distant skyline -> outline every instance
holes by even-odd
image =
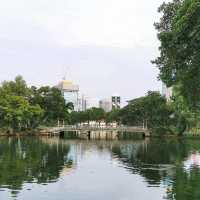
[[[127,100],[143,95],[149,90],[160,90],[161,84],[157,80],[158,70],[149,62],[158,55],[158,45],[159,45],[153,25],[154,22],[159,20],[159,15],[157,9],[163,0],[152,1],[142,0],[138,1],[134,0],[60,0],[56,1],[50,0],[22,0],[14,1],[8,0],[1,3],[0,14],[1,19],[0,24],[0,81],[13,79],[17,75],[22,75],[29,85],[55,85],[64,76],[80,86],[80,91],[88,96],[103,98],[110,96],[114,93],[118,93]]]

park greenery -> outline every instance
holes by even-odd
[[[40,125],[46,125],[55,124],[55,122],[59,120],[64,120],[68,118],[69,110],[73,109],[73,104],[66,104],[64,99],[60,91],[56,88],[47,86],[38,88],[34,87],[28,87],[26,83],[21,76],[17,76],[14,81],[5,81],[1,84],[0,91],[0,127],[8,132],[19,131],[24,131],[33,129]]]
[[[180,93],[184,99],[190,109],[194,111],[198,109],[200,105],[200,70],[199,66],[200,60],[200,15],[200,4],[199,0],[174,0],[168,3],[163,3],[159,9],[159,12],[162,13],[162,17],[159,23],[155,23],[155,27],[158,32],[158,38],[160,41],[160,55],[157,59],[153,61],[157,66],[159,68],[160,72],[159,78],[169,87],[177,85],[179,86]]]
[[[141,126],[149,129],[152,133],[157,134],[174,134],[181,135],[186,129],[187,124],[185,118],[181,115],[175,111],[176,101],[168,103],[165,97],[164,97],[158,92],[149,91],[146,96],[134,99],[129,101],[128,105],[120,109],[114,109],[110,112],[106,113],[100,108],[92,108],[85,111],[77,112],[72,112],[70,115],[71,124],[85,123],[89,124],[90,121],[94,121],[99,122],[104,121],[108,125],[113,122],[115,122],[119,125],[136,126]]]
[[[120,109],[114,109],[109,112],[105,112],[102,108],[91,108],[84,111],[73,111],[73,103],[66,103],[61,91],[54,87],[44,86],[38,88],[34,86],[28,87],[26,83],[21,76],[17,76],[14,81],[5,81],[1,84],[0,91],[0,125],[1,129],[9,133],[16,132],[25,132],[36,129],[39,126],[56,126],[60,121],[60,124],[84,124],[89,125],[91,121],[96,122],[96,126],[100,126],[101,121],[110,126],[113,122],[119,125],[136,126],[142,126],[148,128],[153,134],[178,134],[180,135],[189,127],[188,124],[193,125],[197,119],[187,108],[185,105],[184,98],[178,94],[180,91],[178,87],[174,88],[174,94],[173,99],[169,102],[158,92],[149,91],[145,96],[134,99],[128,102],[128,105]]]
[[[172,106],[175,112],[179,117],[179,128],[181,125],[183,129],[187,123],[187,129],[195,131],[198,131],[199,124],[198,123],[200,116],[199,110],[200,104],[200,70],[199,66],[200,60],[200,0],[174,0],[167,3],[163,3],[158,10],[162,16],[159,22],[154,24],[158,34],[158,38],[160,42],[160,56],[153,61],[160,71],[159,78],[161,80],[165,83],[167,87],[172,87],[173,89]]]
[[[200,4],[199,0],[174,0],[167,3],[163,3],[158,10],[161,15],[160,21],[154,24],[158,34],[158,38],[160,42],[159,50],[161,54],[152,62],[159,68],[159,79],[168,87],[173,88],[173,94],[169,102],[158,92],[150,91],[144,96],[129,101],[128,105],[121,109],[114,109],[110,112],[106,113],[102,108],[91,108],[84,111],[74,112],[72,103],[66,103],[61,91],[54,87],[45,86],[38,88],[34,86],[28,87],[26,83],[21,76],[17,76],[14,81],[4,81],[0,87],[0,127],[10,132],[27,130],[36,128],[40,125],[51,126],[61,122],[71,124],[89,123],[91,120],[99,123],[103,121],[107,124],[114,122],[120,125],[142,126],[148,128],[152,133],[161,134],[167,133],[181,135],[185,132],[198,132],[200,114],[199,110],[200,106],[200,69],[199,65],[200,61]]]

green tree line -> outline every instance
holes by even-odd
[[[73,109],[73,104],[66,104],[63,96],[60,91],[56,88],[47,86],[38,88],[34,86],[28,87],[26,83],[21,76],[17,76],[14,81],[5,81],[1,84],[0,89],[0,127],[3,129],[11,131],[11,132],[16,131],[21,131],[35,128],[40,125],[46,125],[55,124],[59,120],[68,120],[69,110]]]
[[[70,113],[70,123],[72,124],[85,123],[89,124],[90,121],[94,121],[98,123],[97,124],[103,121],[107,123],[117,122],[120,123],[119,116],[120,109],[113,109],[112,111],[108,112],[106,112],[101,108],[92,107],[92,108],[85,110],[87,111],[82,111],[76,112],[74,111]]]
[[[167,102],[166,98],[164,97],[158,92],[149,91],[145,96],[138,98],[129,101],[128,105],[120,109],[114,109],[110,112],[105,112],[100,108],[92,108],[85,111],[79,112],[72,112],[70,115],[70,119],[72,124],[85,123],[89,123],[90,121],[94,121],[98,122],[105,121],[107,124],[111,122],[115,122],[119,125],[136,126],[142,126],[148,128],[152,133],[160,135],[161,134],[178,134],[180,135],[186,130],[187,126],[185,119],[176,112],[175,107],[175,102]]]

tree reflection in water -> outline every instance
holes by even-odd
[[[186,169],[184,166],[180,166],[178,167],[177,167],[173,177],[172,184],[168,187],[167,192],[167,199],[172,200],[176,199],[177,200],[199,200],[200,198],[200,170],[199,166],[191,166],[191,168],[190,169]]]
[[[13,195],[17,195],[18,191],[21,190],[24,183],[33,183],[43,184],[56,181],[59,177],[61,170],[65,167],[72,167],[72,160],[68,156],[68,154],[71,146],[67,145],[53,144],[51,145],[44,143],[39,139],[27,138],[19,139],[21,138],[11,138],[7,139],[1,139],[0,142],[0,187],[10,189]]]
[[[129,173],[129,178],[135,177],[130,174],[137,174],[144,178],[140,179],[146,183],[143,190],[147,190],[147,187],[157,187],[166,189],[164,199],[173,200],[200,200],[200,144],[198,140],[166,140],[156,139],[128,141],[118,140],[111,140],[107,141],[103,140],[61,140],[53,138],[40,139],[34,138],[25,138],[21,139],[13,138],[0,139],[0,188],[11,191],[13,196],[18,196],[18,192],[26,188],[25,183],[47,184],[53,182],[59,182],[62,175],[67,173],[75,166],[81,162],[83,165],[86,164],[87,168],[77,168],[76,172],[85,176],[91,169],[88,161],[94,167],[105,170],[99,171],[91,176],[97,176],[94,180],[93,184],[98,186],[99,183],[94,183],[99,177],[105,176],[107,168],[111,170],[106,160],[103,156],[109,156],[109,164],[111,154],[113,160],[120,164],[119,173],[122,166],[127,169]],[[79,184],[83,183],[82,176],[77,176],[75,180],[70,179],[70,183]],[[71,197],[81,191],[74,189],[74,193]],[[100,168],[97,166],[99,162],[102,165]],[[93,163],[93,157],[98,163]],[[131,186],[127,185],[127,192]],[[66,197],[64,192],[63,200]],[[123,177],[125,182],[127,177]],[[119,180],[122,178],[119,174]],[[133,183],[136,180],[132,179]],[[114,182],[112,186],[115,187]]]
[[[200,143],[196,141],[184,140],[176,141],[178,140],[150,140],[149,142],[135,143],[123,146],[124,145],[116,145],[112,147],[112,151],[116,158],[116,155],[121,163],[126,166],[127,169],[133,173],[139,174],[144,177],[149,187],[150,186],[159,186],[163,185],[166,189],[166,194],[165,199],[176,200],[200,200],[200,165],[190,165],[187,170],[184,162],[186,159],[191,157],[191,151],[200,151]]]

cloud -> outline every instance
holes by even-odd
[[[157,8],[163,0],[150,1],[146,0],[61,0],[17,0],[19,1],[6,0],[1,3],[0,12],[1,21],[0,22],[0,80],[9,79],[13,78],[16,74],[21,74],[27,79],[29,84],[49,84],[54,85],[63,75],[63,67],[70,67],[69,77],[80,84],[83,93],[93,96],[100,96],[105,97],[116,92],[127,98],[133,98],[144,94],[147,90],[152,89],[156,90],[160,87],[156,78],[159,71],[151,65],[150,60],[154,58],[158,53],[157,48],[158,44],[153,24],[158,19]]]
[[[130,47],[140,44],[147,45],[154,45],[156,37],[153,26],[153,22],[156,18],[158,16],[156,10],[158,6],[163,0],[152,2],[145,0],[100,0],[61,0],[57,1],[53,0],[37,0],[31,1],[21,0],[15,1],[7,0],[0,9],[1,16],[7,19],[3,22],[6,22],[7,26],[17,26],[21,24],[18,29],[22,28],[22,24],[25,28],[27,23],[31,24],[32,28],[28,26],[32,31],[38,27],[42,27],[47,32],[49,37],[56,43],[60,45],[70,46],[77,45],[100,45],[107,46]],[[7,20],[12,22],[14,23],[7,23]]]

